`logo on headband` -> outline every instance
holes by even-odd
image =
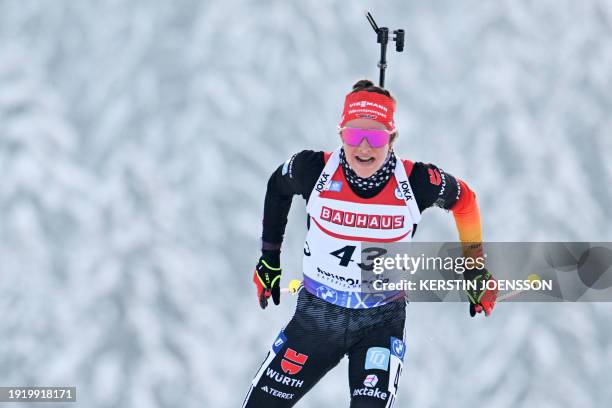
[[[384,125],[389,131],[395,131],[394,113],[395,109],[395,103],[393,99],[383,94],[365,91],[350,93],[346,96],[344,106],[340,127],[342,127],[348,122],[355,119],[369,119],[374,120]]]
[[[386,112],[388,112],[388,108],[378,103],[369,101],[367,100],[363,100],[358,102],[352,103],[348,106],[351,108],[358,106],[362,108],[369,107],[371,107],[377,110],[384,111],[386,116]],[[370,93],[372,92],[367,92]]]

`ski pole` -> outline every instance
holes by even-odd
[[[496,301],[499,302],[506,301],[526,291],[526,289],[521,289],[523,290],[516,290],[497,297]],[[531,282],[538,281],[540,280],[540,276],[536,274],[530,274],[527,279]]]
[[[290,280],[289,287],[280,289],[281,293],[286,294],[296,294],[303,286],[303,282],[297,279]],[[526,289],[521,290],[516,290],[502,295],[497,297],[496,301],[499,302],[506,301],[526,291]],[[528,279],[531,283],[540,279],[539,275],[535,274],[528,275]]]

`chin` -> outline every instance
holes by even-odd
[[[364,169],[359,167],[362,167],[358,165],[356,166],[352,166],[353,169],[358,176],[362,178],[368,178],[374,174],[378,168],[379,167],[377,167],[373,169]]]
[[[363,164],[356,161],[352,163],[348,162],[350,166],[357,175],[362,178],[367,178],[371,176],[381,167],[383,163],[373,162],[369,164]]]

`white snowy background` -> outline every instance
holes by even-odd
[[[398,100],[400,136],[397,151],[403,158],[434,163],[467,181],[478,194],[487,241],[612,241],[612,4],[611,0],[403,1],[142,1],[0,0],[0,385],[77,385],[79,407],[239,407],[252,377],[276,334],[294,313],[295,297],[284,297],[281,306],[260,311],[250,279],[258,253],[263,201],[268,175],[290,155],[303,149],[331,150],[338,142],[335,129],[344,95],[358,78],[377,78],[378,48],[362,9],[370,9],[380,25],[406,29],[405,53],[390,52],[387,85]],[[612,400],[609,375],[612,370],[610,304],[502,304],[491,319],[471,319],[464,304],[410,304],[406,360],[397,407],[609,407]],[[348,407],[347,363],[343,361],[298,404],[302,407]],[[304,203],[296,196],[283,250],[284,282],[299,275],[301,247],[305,231]],[[417,236],[420,241],[455,240],[453,218],[442,210],[427,210]]]

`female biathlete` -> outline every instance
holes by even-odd
[[[394,121],[395,101],[389,92],[367,80],[359,80],[346,97],[339,129],[342,145],[331,153],[305,150],[292,156],[272,174],[267,186],[263,219],[262,252],[253,277],[260,306],[265,309],[270,297],[277,306],[280,301],[280,249],[293,195],[299,194],[307,201],[308,225],[303,261],[303,288],[299,293],[294,316],[273,342],[266,358],[254,377],[243,406],[258,408],[291,407],[347,354],[349,359],[350,407],[392,407],[395,401],[404,358],[405,296],[376,297],[361,293],[358,282],[360,275],[358,261],[346,262],[347,250],[360,257],[361,242],[410,242],[424,209],[435,206],[452,211],[461,242],[480,243],[482,234],[479,211],[475,195],[465,182],[452,176],[434,165],[399,159],[392,148],[398,135]],[[483,311],[489,316],[495,304],[495,292],[468,292],[471,316]],[[465,274],[466,279],[492,279],[486,268]]]

